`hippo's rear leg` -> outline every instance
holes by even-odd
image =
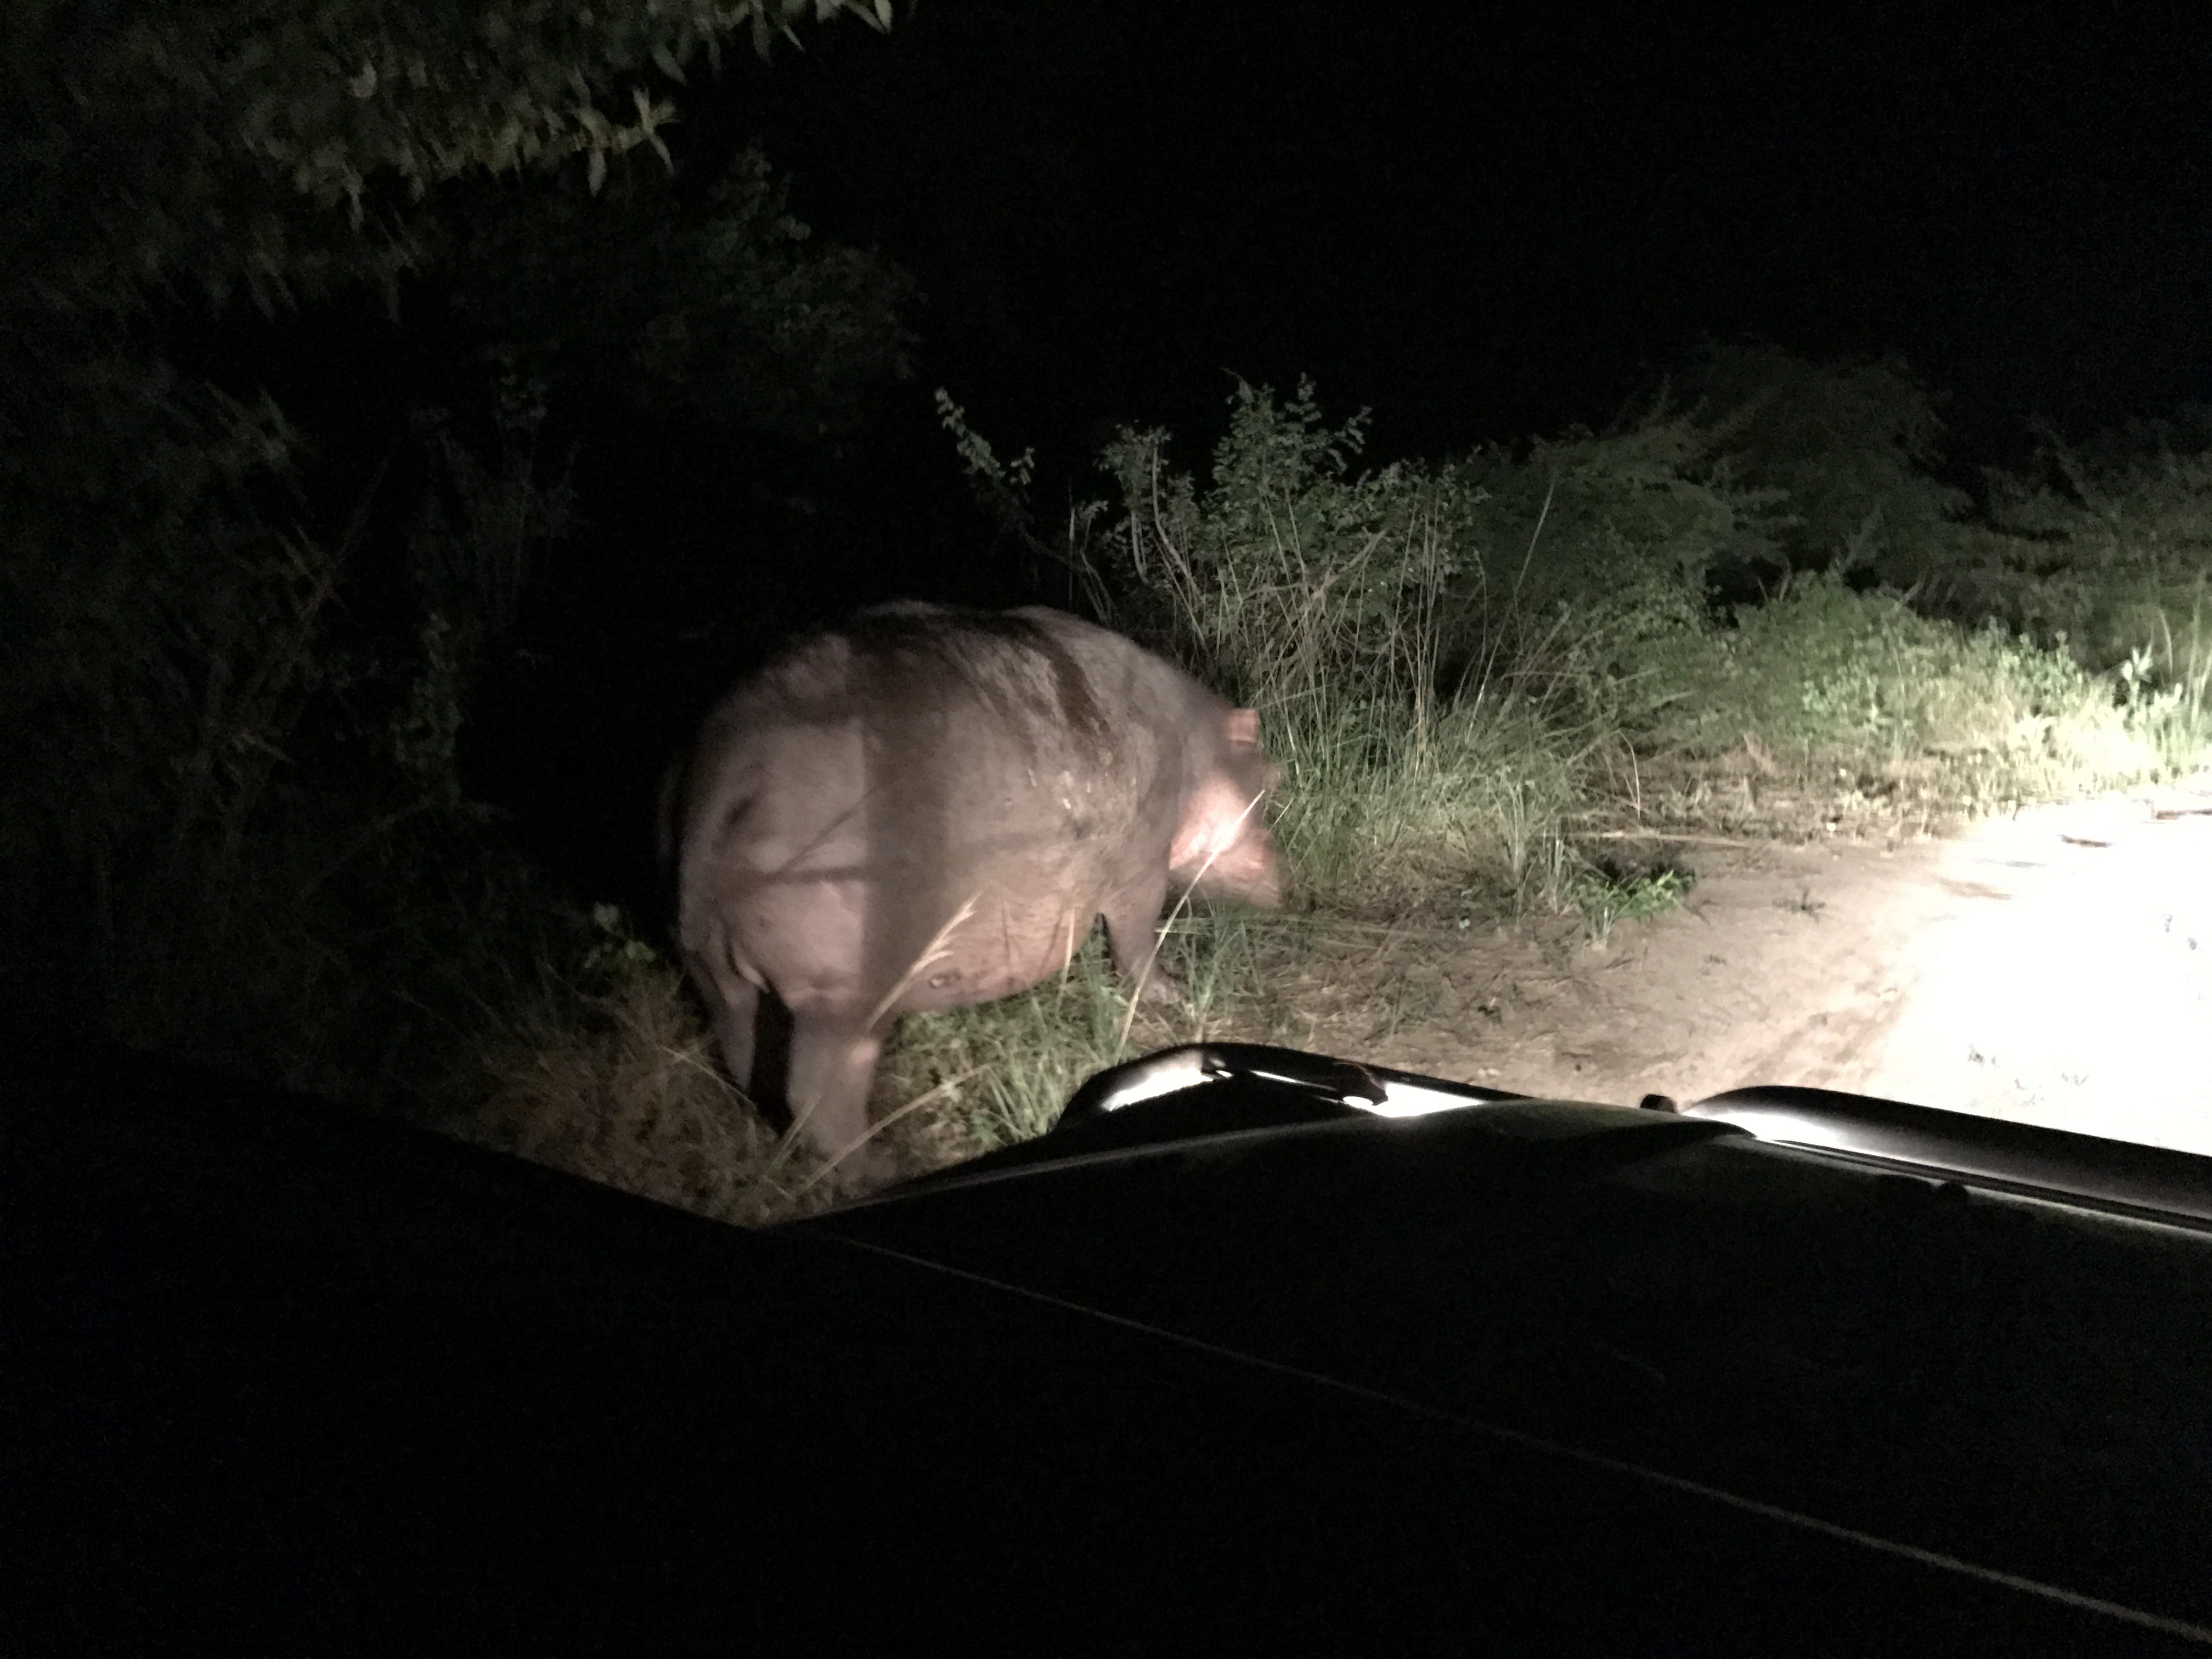
[[[1125,981],[1140,1000],[1180,1005],[1186,1000],[1182,984],[1157,957],[1160,941],[1158,925],[1168,888],[1164,872],[1154,882],[1142,882],[1109,898],[1103,908],[1110,953]]]
[[[870,1128],[867,1104],[875,1066],[883,1045],[881,1037],[848,1015],[812,1009],[793,1011],[787,1093],[794,1122],[802,1123],[808,1139],[824,1158],[842,1157],[837,1174],[850,1184],[871,1184],[889,1176],[891,1163],[878,1142],[862,1139]]]
[[[757,1094],[753,1075],[760,991],[752,982],[734,972],[716,975],[708,963],[693,955],[688,963],[695,983],[706,990],[713,1019],[715,1042],[726,1073],[737,1087],[750,1097]]]

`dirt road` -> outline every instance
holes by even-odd
[[[1648,922],[1621,923],[1601,945],[1566,926],[1469,934],[1432,927],[1347,930],[1324,945],[1293,994],[1312,1047],[1523,1091],[1631,1103],[1649,1091],[1691,1098],[1755,1082],[1820,1085],[2212,1153],[2212,776],[2187,786],[2026,812],[1981,823],[1954,841],[1689,845],[1685,858],[1699,878],[1680,908]]]

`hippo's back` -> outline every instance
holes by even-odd
[[[845,627],[799,641],[738,687],[710,719],[695,766],[683,840],[684,931],[687,949],[731,950],[746,976],[773,984],[786,1000],[881,997],[903,978],[914,982],[898,1008],[951,1006],[1007,994],[1052,972],[1115,892],[1165,865],[1175,830],[1193,709],[1220,703],[1177,670],[1112,632],[1044,608],[994,614],[902,604],[864,613]]]

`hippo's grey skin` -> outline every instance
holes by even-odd
[[[751,1084],[760,992],[771,990],[792,1015],[786,1102],[816,1146],[861,1183],[886,1172],[868,1146],[867,1095],[884,1036],[897,1015],[981,1003],[1027,988],[1060,969],[1103,915],[1117,968],[1147,995],[1175,995],[1152,960],[1170,879],[1271,907],[1279,902],[1279,878],[1262,810],[1274,774],[1261,750],[1256,714],[1233,708],[1169,663],[1106,629],[1042,607],[995,614],[899,604],[793,644],[733,690],[708,719],[679,793],[679,939],[688,969],[712,1009],[724,1063],[741,1088]]]

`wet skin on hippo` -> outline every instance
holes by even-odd
[[[889,1173],[867,1136],[867,1096],[884,1036],[897,1015],[987,1002],[1033,986],[1061,969],[1103,916],[1115,963],[1132,987],[1171,1000],[1178,993],[1154,961],[1157,924],[1172,882],[1271,908],[1279,902],[1279,880],[1263,812],[1273,777],[1253,711],[1233,708],[1172,665],[1115,633],[1041,606],[998,614],[899,604],[795,642],[737,687],[709,716],[674,797],[667,828],[678,849],[678,938],[688,969],[708,1003],[725,1065],[741,1089],[753,1086],[761,993],[772,992],[791,1017],[785,1102],[814,1146],[857,1186]]]

